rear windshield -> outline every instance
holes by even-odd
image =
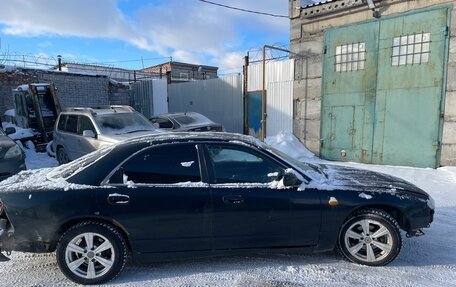
[[[130,133],[140,131],[152,131],[156,129],[151,122],[144,117],[137,113],[112,113],[110,114],[98,115],[94,118],[102,134],[109,135],[116,135]]]
[[[88,154],[69,163],[61,165],[62,166],[57,167],[50,172],[47,176],[47,178],[52,180],[61,179],[61,178],[65,179],[75,174],[89,166],[109,153],[116,145],[111,145],[98,150]]]
[[[189,114],[185,115],[181,115],[175,116],[173,117],[175,121],[176,121],[182,126],[197,125],[212,124],[213,122],[204,116],[199,114]]]

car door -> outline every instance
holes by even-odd
[[[92,122],[88,116],[82,115],[78,115],[78,127],[77,132],[78,136],[77,141],[77,150],[74,150],[78,157],[85,155],[98,149],[99,143],[97,139],[82,135],[85,130],[91,130],[95,136],[96,134],[96,130]]]
[[[206,154],[210,176],[213,201],[213,231],[215,248],[226,249],[261,247],[284,247],[293,244],[292,235],[295,223],[293,210],[296,203],[308,206],[307,212],[308,218],[302,218],[302,212],[299,216],[303,222],[298,222],[298,226],[308,227],[308,234],[299,240],[301,245],[314,245],[318,237],[320,208],[318,202],[319,195],[315,193],[306,194],[297,190],[297,187],[287,188],[279,188],[278,180],[284,175],[287,166],[264,153],[250,147],[233,144],[206,144]]]
[[[61,143],[64,148],[69,160],[74,160],[80,156],[78,151],[79,147],[78,142],[79,135],[78,137],[77,132],[78,116],[76,115],[70,114],[65,116],[67,117],[65,127],[61,134]]]
[[[209,186],[203,182],[205,176],[201,173],[197,145],[193,144],[167,144],[148,148],[140,152],[128,160],[117,169],[110,178],[107,184],[112,188],[107,188],[98,195],[98,202],[106,217],[118,223],[126,230],[134,252],[139,253],[206,250],[210,248],[211,234],[210,213],[211,203]]]

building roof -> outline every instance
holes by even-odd
[[[152,66],[142,69],[143,70],[147,70],[155,68],[159,68],[161,66],[169,64],[174,64],[182,66],[193,67],[200,67],[204,69],[218,70],[218,67],[213,66],[203,65],[194,64],[179,62],[173,61],[169,61],[156,65]]]

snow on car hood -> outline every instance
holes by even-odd
[[[43,190],[49,190],[49,189],[66,191],[70,190],[79,189],[96,188],[95,186],[91,186],[71,183],[62,178],[56,178],[50,179],[46,176],[55,168],[42,168],[44,169],[26,170],[21,172],[0,182],[0,193],[5,192],[26,191],[33,192]]]
[[[344,188],[348,187],[355,190],[382,192],[397,193],[395,192],[406,191],[425,196],[428,196],[428,194],[416,186],[402,179],[381,173],[348,167],[332,165],[320,164],[321,171],[326,175],[318,180],[312,181],[306,188],[315,187],[320,189],[333,190],[343,187]]]

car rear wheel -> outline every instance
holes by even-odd
[[[69,162],[69,160],[64,148],[63,147],[59,147],[57,150],[57,158],[59,165],[65,164]]]
[[[57,260],[59,267],[66,277],[77,283],[86,285],[101,284],[110,281],[118,275],[125,265],[127,256],[127,247],[126,242],[122,234],[113,227],[107,224],[89,221],[85,221],[78,224],[70,228],[61,236],[57,246]]]
[[[387,264],[396,258],[400,251],[402,246],[402,241],[398,223],[391,215],[382,210],[374,209],[363,209],[353,214],[344,224],[339,235],[337,247],[339,251],[347,260],[364,265],[375,266],[382,266]]]

